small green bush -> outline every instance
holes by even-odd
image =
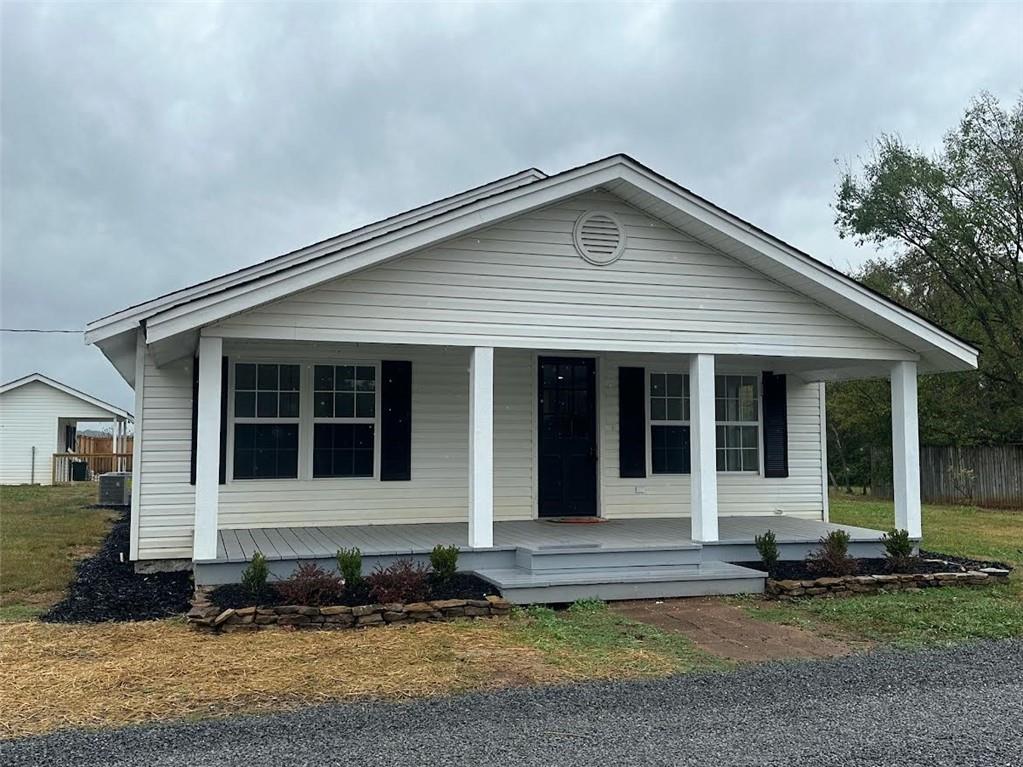
[[[362,556],[359,548],[354,547],[350,549],[344,549],[338,550],[337,555],[338,570],[342,579],[347,587],[355,586],[359,584],[363,581],[362,570]]]
[[[910,538],[908,530],[892,529],[883,535],[882,540],[890,565],[894,568],[904,567],[913,557],[913,544]]]
[[[430,555],[430,562],[434,575],[439,582],[450,582],[453,578],[457,569],[457,562],[459,555],[459,550],[457,546],[448,546],[436,545]]]
[[[764,534],[755,536],[755,545],[760,556],[769,573],[773,572],[777,564],[779,557],[779,552],[775,533],[771,530],[767,530]]]
[[[807,569],[819,576],[841,576],[854,574],[857,570],[857,561],[848,555],[848,547],[850,540],[849,534],[843,530],[833,530],[827,535],[820,539],[821,548],[817,551],[810,554],[806,559]]]
[[[267,589],[267,582],[269,574],[269,570],[264,555],[257,551],[253,556],[250,563],[244,570],[241,577],[242,584],[253,597],[258,597],[264,594]]]

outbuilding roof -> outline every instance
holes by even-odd
[[[90,395],[40,373],[36,372],[0,385],[0,395],[26,385],[37,382],[42,383],[93,406],[104,410],[111,415],[133,421],[133,415],[127,411],[112,405]]]

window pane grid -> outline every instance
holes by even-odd
[[[236,363],[235,370],[234,419],[298,419],[300,407],[300,365]]]
[[[650,422],[681,423],[688,423],[690,416],[690,407],[689,384],[688,376],[683,374],[655,372],[650,374]]]
[[[377,416],[378,374],[376,364],[310,365],[312,375],[303,376],[302,364],[258,363],[233,363],[232,422],[232,479],[298,479],[300,454],[311,459],[311,464],[301,472],[303,477],[373,477],[375,473],[375,424]],[[312,401],[311,428],[307,431],[304,419],[300,428],[300,402],[308,396]]]
[[[717,471],[730,471],[759,472],[759,400],[758,380],[756,376],[724,375],[715,377],[716,455]]]
[[[315,365],[314,370],[314,419],[364,419],[368,422],[374,422],[376,415],[376,370],[375,366],[357,365]]]
[[[372,477],[374,472],[374,425],[353,423],[316,423],[314,430],[313,478],[330,477]]]
[[[377,373],[374,365],[344,364],[340,365],[315,365],[313,373],[313,477],[370,477],[374,476]]]
[[[651,456],[651,470],[653,474],[688,474],[690,470],[690,432],[688,424],[690,413],[689,376],[681,373],[653,372],[649,374],[649,388]]]

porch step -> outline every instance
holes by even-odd
[[[599,544],[581,544],[577,545],[562,545],[546,547],[519,547],[516,552],[516,567],[535,572],[584,568],[653,567],[665,567],[688,566],[694,568],[702,562],[702,547],[698,544],[682,544],[666,546],[632,547],[603,546]]]
[[[707,561],[697,565],[580,568],[532,571],[520,567],[500,569],[477,569],[474,574],[498,588],[506,599],[515,604],[552,603],[567,603],[586,598],[613,600],[715,595],[763,592],[766,574],[752,569],[716,561]]]

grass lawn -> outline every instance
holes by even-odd
[[[114,514],[109,510],[85,508],[96,500],[96,487],[91,482],[66,486],[5,486],[0,489],[0,620],[22,620],[37,614],[60,599],[72,574],[76,560],[94,551],[101,541]]]
[[[832,633],[855,639],[908,646],[945,645],[972,640],[1023,636],[1023,511],[998,511],[975,508],[925,505],[923,511],[923,547],[929,550],[975,558],[1000,560],[1017,568],[1006,586],[974,588],[946,588],[832,599],[806,599],[793,602],[745,601],[746,608],[756,617],[802,627],[825,634]],[[831,502],[831,521],[889,530],[895,514],[890,502],[833,495]]]
[[[924,505],[923,510],[923,547],[928,550],[975,558],[1001,561],[1023,568],[1023,510],[1007,511],[983,509],[975,507]],[[894,510],[891,502],[834,494],[830,500],[830,517],[833,522],[886,530],[894,526]]]
[[[695,650],[689,641],[615,614],[600,603],[583,603],[558,613],[545,609],[518,610],[508,619],[416,624],[404,627],[375,627],[357,631],[268,631],[211,635],[195,632],[179,620],[120,624],[72,625],[9,623],[0,625],[0,701],[0,739],[40,733],[67,727],[106,727],[158,720],[201,718],[244,712],[272,711],[336,700],[370,697],[397,699],[521,685],[563,683],[586,679],[613,679],[659,676],[671,673],[726,668],[728,664]]]
[[[358,697],[405,698],[529,684],[555,684],[590,679],[642,678],[702,670],[725,670],[735,665],[703,652],[684,636],[627,618],[598,602],[581,602],[561,612],[539,607],[515,611],[510,618],[330,632],[274,630],[216,635],[194,632],[182,620],[94,625],[54,625],[23,621],[0,624],[0,738],[42,733],[66,727],[98,727],[265,711]],[[972,639],[1023,636],[1023,580],[1017,571],[1007,586],[932,590],[786,603],[753,598],[735,598],[754,618],[791,624],[856,643],[948,644]],[[59,596],[69,577],[74,559],[100,540],[111,514],[82,508],[92,500],[93,487],[2,489],[2,594],[8,617],[28,616]],[[925,547],[968,556],[999,559],[1023,568],[1023,514],[927,506],[924,510]],[[880,528],[891,526],[892,504],[836,497],[832,504],[832,520]]]

